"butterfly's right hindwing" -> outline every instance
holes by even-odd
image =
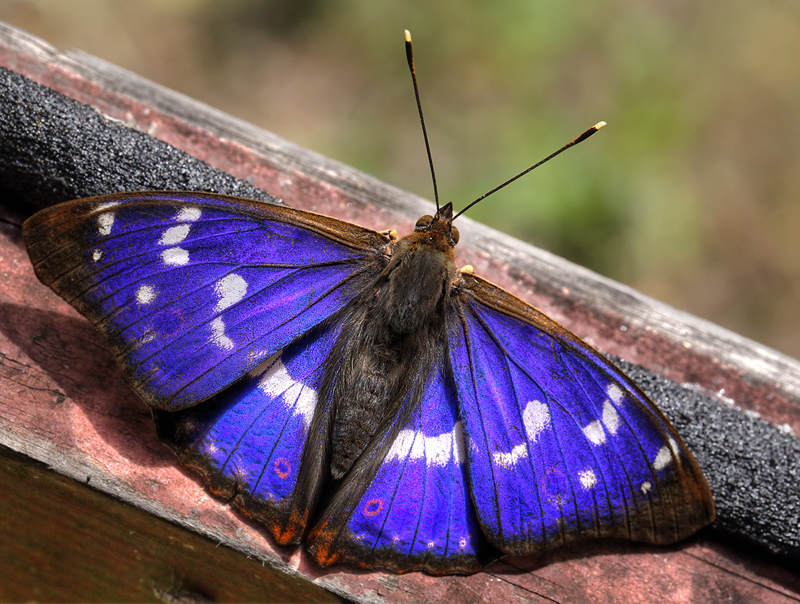
[[[483,537],[469,493],[461,426],[458,416],[455,392],[443,350],[440,346],[415,361],[415,368],[393,422],[377,437],[345,478],[309,536],[309,550],[321,565],[344,564],[365,568],[386,568],[396,572],[423,571],[433,575],[475,573],[498,554]]]

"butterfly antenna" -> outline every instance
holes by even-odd
[[[454,216],[453,220],[484,199],[515,181],[528,173],[538,167],[552,159],[564,151],[584,141],[606,125],[606,122],[602,121],[596,124],[587,130],[582,134],[547,157],[521,172],[479,197],[469,204]]]
[[[413,58],[412,41],[410,32],[405,29],[405,45],[407,60],[411,75],[419,115],[431,174],[437,211],[439,211],[439,202],[438,189],[433,162],[429,142],[427,131],[422,109]]]

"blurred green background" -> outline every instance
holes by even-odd
[[[469,212],[472,217],[793,356],[800,358],[800,4],[795,0],[669,0],[599,0],[577,4],[550,0],[400,2],[295,0],[138,0],[0,0],[0,19],[40,36],[60,49],[81,49],[430,199],[431,188],[403,50],[403,28],[414,34],[417,68],[443,200],[462,205],[547,154],[601,119],[610,123],[600,134]]]

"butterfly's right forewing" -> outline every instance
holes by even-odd
[[[616,537],[656,543],[672,543],[694,532],[714,519],[714,505],[709,488],[692,454],[665,417],[625,375],[591,347],[536,310],[484,280],[464,274],[448,319],[449,350],[458,396],[473,501],[484,532],[494,545],[508,554],[531,554],[573,541],[605,537]]]

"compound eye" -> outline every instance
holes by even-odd
[[[433,221],[434,216],[428,215],[424,215],[418,219],[415,226],[415,230],[420,231],[425,229],[430,226]]]
[[[460,235],[458,230],[456,226],[451,226],[451,233],[450,235],[452,240],[456,245],[459,241]]]

